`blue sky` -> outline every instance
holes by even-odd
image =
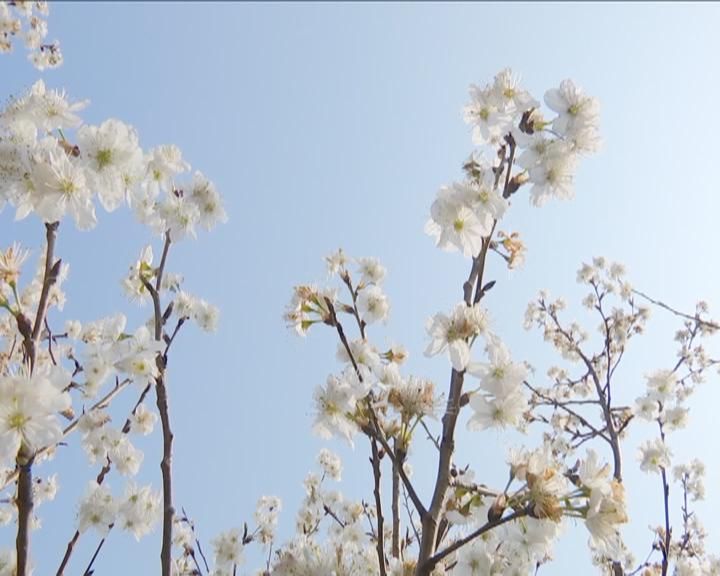
[[[517,357],[532,361],[541,377],[552,359],[539,334],[521,330],[525,305],[542,287],[578,300],[575,272],[581,263],[598,254],[625,263],[634,285],[688,311],[698,297],[719,304],[715,247],[720,244],[716,166],[720,92],[714,59],[720,50],[717,34],[720,6],[712,4],[367,4],[51,3],[50,37],[61,40],[66,62],[61,69],[43,74],[46,83],[92,102],[83,119],[92,124],[114,116],[137,127],[144,147],[175,142],[189,162],[213,179],[224,195],[230,222],[195,242],[179,244],[171,255],[169,269],[184,273],[188,289],[221,306],[221,329],[210,337],[193,328],[182,334],[171,357],[169,385],[175,434],[175,498],[196,520],[205,543],[219,531],[250,521],[258,496],[277,493],[285,501],[280,533],[289,535],[302,493],[301,483],[323,442],[310,435],[312,389],[338,367],[332,335],[317,333],[302,341],[285,328],[281,316],[294,284],[325,279],[322,257],[341,246],[352,256],[378,256],[388,269],[386,288],[393,307],[389,323],[370,332],[376,343],[403,342],[411,352],[409,370],[447,384],[447,362],[423,358],[425,318],[457,302],[469,264],[460,255],[440,253],[421,231],[438,187],[460,177],[460,166],[471,150],[470,134],[460,115],[471,83],[484,83],[503,67],[513,67],[536,97],[568,76],[601,101],[603,150],[582,163],[576,182],[577,199],[536,209],[517,197],[504,225],[521,233],[530,250],[525,268],[509,273],[498,266],[490,269],[498,284],[487,301],[495,325]],[[84,321],[123,310],[136,325],[150,312],[123,300],[119,280],[151,236],[126,214],[99,214],[100,226],[89,235],[64,227],[57,250],[72,265],[65,316]],[[73,529],[74,503],[94,473],[77,449],[68,448],[62,461],[59,500],[41,508],[44,529],[36,533],[32,549],[39,575],[55,569]],[[710,533],[709,548],[720,551],[720,521],[710,513],[720,508],[720,461],[712,447],[718,379],[710,380],[692,401],[691,428],[672,438],[678,458],[705,457],[709,498],[699,511]],[[675,321],[658,310],[650,324],[651,334],[635,345],[622,374],[622,395],[630,401],[641,392],[643,373],[672,364]],[[129,535],[113,534],[97,564],[98,575],[155,574],[159,532],[136,546]],[[636,553],[643,558],[652,537],[646,526],[660,521],[658,478],[628,473],[633,522],[628,532]],[[459,459],[485,463],[491,479],[501,474],[504,449],[515,437],[489,432],[472,434],[461,431]],[[558,562],[541,570],[546,575],[576,574],[579,566],[588,566],[583,527],[568,525],[566,542],[557,548]],[[357,497],[368,496],[367,447],[359,443],[354,451],[331,443],[345,458],[344,490]],[[43,230],[36,218],[15,223],[9,210],[0,213],[0,247],[19,239],[38,254]],[[5,94],[23,92],[38,76],[19,52],[0,58],[0,76]],[[159,485],[157,432],[145,446],[146,462],[140,479]],[[419,450],[413,462],[419,484],[430,490],[430,451]],[[97,541],[84,537],[69,573],[82,571]],[[641,430],[627,445],[625,459],[631,467]],[[0,531],[0,545],[9,545],[15,535],[7,527]]]

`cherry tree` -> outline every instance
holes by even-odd
[[[204,551],[194,525],[173,492],[173,435],[167,383],[173,343],[187,321],[213,332],[220,313],[212,304],[183,290],[183,276],[172,271],[171,247],[227,220],[221,197],[210,179],[192,169],[174,144],[143,150],[136,129],[113,118],[96,125],[84,125],[81,114],[87,104],[37,81],[26,94],[10,100],[0,114],[0,207],[35,220],[46,241],[32,280],[23,282],[30,254],[16,242],[0,250],[0,477],[3,492],[0,521],[15,532],[15,549],[0,551],[0,574],[25,576],[33,572],[32,532],[42,515],[42,504],[56,497],[58,477],[44,474],[63,443],[81,443],[93,472],[77,509],[73,534],[57,559],[56,574],[65,574],[79,539],[94,531],[100,540],[84,572],[89,575],[112,530],[126,530],[139,540],[159,525],[161,575],[237,575],[249,545],[258,546],[267,560],[253,572],[265,575],[489,576],[534,574],[553,559],[553,548],[569,518],[584,525],[598,572],[615,575],[720,575],[720,560],[704,550],[705,533],[692,504],[704,497],[702,460],[675,461],[671,433],[688,425],[691,394],[719,362],[705,351],[705,340],[719,329],[702,301],[693,312],[681,311],[632,286],[622,265],[599,257],[581,265],[576,278],[587,293],[580,304],[595,317],[593,331],[568,318],[567,302],[544,291],[527,307],[525,328],[539,331],[557,362],[541,377],[498,336],[491,301],[499,279],[489,278],[488,261],[494,257],[511,269],[522,265],[527,253],[519,232],[503,229],[503,219],[515,202],[529,202],[538,208],[573,197],[576,168],[597,150],[600,140],[599,102],[569,79],[534,98],[510,69],[503,69],[485,85],[471,87],[464,120],[472,127],[472,152],[462,165],[463,178],[439,189],[424,230],[441,250],[460,252],[468,261],[468,277],[457,279],[458,304],[428,319],[426,355],[448,365],[448,380],[439,383],[405,370],[409,351],[401,345],[378,347],[376,330],[389,317],[390,301],[382,286],[387,271],[376,258],[352,258],[341,249],[325,258],[331,281],[296,286],[284,315],[288,325],[302,336],[329,329],[337,340],[336,358],[342,364],[314,391],[314,432],[325,438],[338,438],[369,454],[367,499],[351,500],[336,488],[343,472],[340,458],[325,448],[318,454],[317,471],[304,480],[305,498],[296,515],[294,535],[286,542],[276,536],[282,504],[277,496],[260,497],[253,520],[214,537]],[[83,324],[62,314],[69,268],[56,251],[56,240],[66,226],[89,231],[110,215],[97,214],[98,203],[107,213],[126,208],[158,238],[142,248],[122,281],[128,299],[148,302],[152,311],[146,323],[129,328],[123,312]],[[648,367],[646,382],[632,406],[617,402],[617,369],[645,328],[652,307],[678,317],[677,357]],[[1,2],[0,47],[6,52],[21,38],[38,70],[61,64],[59,44],[46,44],[46,2]],[[487,429],[522,431],[528,441],[506,454],[506,483],[492,487],[483,476],[483,462],[460,463],[456,458],[457,429],[464,424],[481,444]],[[630,524],[623,470],[635,466],[647,473],[648,484],[660,486],[656,522],[644,550],[631,550],[622,536]],[[163,444],[158,485],[138,486],[134,479],[145,460],[132,438],[152,433],[158,421]],[[423,494],[416,484],[411,458],[419,443],[431,443],[436,459],[431,493]],[[643,443],[636,459],[622,448],[636,426],[654,427],[655,437]],[[125,479],[124,495],[112,492],[104,481],[113,472]],[[116,409],[115,400],[122,395],[135,398],[129,414]],[[191,393],[180,386],[172,394]]]

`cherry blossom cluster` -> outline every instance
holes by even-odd
[[[628,521],[621,445],[632,421],[643,417],[658,422],[662,437],[641,447],[640,468],[650,471],[670,471],[671,455],[663,433],[686,424],[687,410],[684,403],[704,370],[716,364],[694,340],[717,329],[699,310],[677,337],[682,347],[676,369],[650,375],[648,393],[637,401],[636,408],[616,404],[612,396],[615,373],[632,339],[644,332],[650,310],[640,302],[650,300],[628,283],[623,266],[598,258],[580,268],[576,278],[588,291],[582,303],[598,322],[595,333],[586,331],[580,322],[563,320],[566,303],[543,292],[526,312],[526,328],[537,326],[565,363],[548,369],[549,386],[533,384],[534,372],[528,364],[516,361],[493,329],[484,301],[496,283],[484,278],[487,259],[494,252],[512,269],[523,263],[526,251],[518,233],[497,230],[513,199],[527,184],[532,205],[540,206],[550,198],[572,198],[574,174],[581,156],[598,150],[598,102],[568,80],[545,93],[544,102],[553,115],[547,120],[537,102],[506,69],[484,88],[473,87],[465,115],[477,147],[464,166],[465,179],[440,189],[425,230],[442,250],[455,250],[472,259],[470,274],[462,287],[463,298],[449,313],[439,312],[427,321],[427,356],[447,355],[452,372],[440,434],[431,433],[443,401],[432,382],[416,376],[402,377],[399,368],[408,353],[402,348],[379,352],[367,334],[369,325],[387,318],[389,306],[380,286],[386,271],[373,260],[351,260],[341,250],[325,259],[330,273],[342,286],[298,285],[284,318],[303,337],[314,324],[330,327],[339,337],[338,358],[344,366],[315,391],[315,431],[325,438],[340,437],[353,443],[360,434],[371,442],[375,506],[368,506],[369,532],[362,551],[344,566],[336,563],[359,541],[351,531],[341,549],[331,537],[324,545],[302,539],[277,553],[291,555],[290,569],[280,562],[268,573],[297,574],[328,572],[429,576],[449,573],[463,575],[528,574],[552,559],[553,547],[566,517],[583,521],[594,562],[608,574],[670,574],[718,574],[720,564],[702,548],[704,531],[686,502],[703,494],[701,463],[673,468],[673,477],[684,488],[683,537],[669,539],[670,527],[658,528],[652,549],[663,551],[664,562],[639,564],[623,541],[621,529]],[[465,421],[469,429],[514,428],[524,433],[537,426],[544,428],[541,447],[512,449],[508,461],[509,478],[505,487],[496,490],[476,481],[474,468],[454,462],[453,434],[462,410],[470,411]],[[438,450],[439,466],[432,501],[426,504],[414,489],[409,463],[419,427]],[[380,494],[382,470],[389,466],[392,474],[392,523]],[[319,507],[297,526],[304,536],[325,510],[341,528],[348,520]],[[397,493],[401,486],[407,510],[406,534],[398,536]],[[308,499],[319,498],[319,487],[308,488]],[[478,338],[482,340],[483,357],[475,358]],[[311,565],[297,564],[297,557],[312,558]],[[685,377],[675,375],[679,366],[687,366]],[[348,336],[348,325],[357,331],[357,337]]]
[[[172,574],[176,576],[196,576],[204,573],[203,569],[213,576],[233,576],[245,560],[244,556],[245,548],[252,543],[260,543],[271,552],[275,537],[279,514],[282,509],[281,499],[273,496],[263,496],[258,500],[254,517],[256,528],[250,531],[246,522],[241,528],[232,528],[218,534],[211,542],[213,552],[212,561],[212,569],[203,550],[194,524],[185,513],[174,517],[173,545],[178,552],[173,559]]]
[[[669,442],[669,434],[688,425],[690,407],[686,404],[698,385],[704,381],[708,370],[718,365],[718,361],[710,358],[705,349],[703,339],[717,331],[718,327],[707,319],[707,305],[702,302],[697,305],[694,317],[685,320],[683,329],[678,331],[675,338],[678,345],[678,359],[671,368],[657,370],[647,375],[645,393],[636,400],[634,411],[636,418],[655,423],[658,436],[641,444],[638,456],[641,470],[659,476],[665,500],[664,504],[666,512],[664,523],[654,527],[655,538],[652,549],[660,553],[660,559],[653,558],[653,553],[645,563],[645,570],[649,575],[662,573],[674,558],[676,574],[720,574],[720,558],[707,553],[704,545],[705,531],[695,512],[691,511],[688,499],[692,502],[703,500],[705,495],[704,480],[705,466],[698,458],[687,464],[673,465],[673,455]],[[674,480],[682,489],[682,532],[672,529],[669,519],[671,473]]]
[[[46,89],[44,81],[37,81],[26,95],[12,100],[0,114],[0,172],[5,183],[0,191],[0,209],[6,202],[16,207],[16,218],[24,218],[33,211],[46,223],[61,221],[71,215],[77,227],[84,230],[96,226],[95,195],[105,210],[111,212],[125,202],[132,208],[138,220],[160,235],[168,232],[173,242],[195,235],[197,225],[209,229],[227,218],[215,186],[198,171],[187,177],[190,166],[183,160],[181,151],[175,145],[162,145],[145,152],[140,148],[138,135],[134,128],[116,119],[109,119],[97,126],[83,125],[78,113],[87,105],[86,101],[71,102],[64,92]]]
[[[591,450],[572,472],[548,446],[539,451],[516,450],[509,461],[510,481],[504,490],[493,491],[473,484],[473,470],[453,468],[455,474],[444,506],[446,526],[463,530],[474,525],[483,526],[491,519],[499,520],[508,509],[519,521],[506,523],[488,536],[448,556],[456,574],[477,574],[470,567],[484,566],[488,573],[527,573],[538,563],[549,559],[563,517],[583,518],[594,548],[608,556],[619,557],[623,551],[617,526],[627,521],[623,487],[599,461],[598,455]],[[393,464],[401,467],[410,490],[408,461],[416,428],[434,417],[440,405],[433,382],[413,376],[402,378],[399,368],[408,353],[400,347],[381,353],[370,343],[366,332],[368,311],[359,309],[360,293],[370,284],[376,287],[385,272],[364,276],[361,270],[368,259],[357,260],[355,273],[362,277],[355,287],[347,256],[341,250],[326,259],[331,274],[337,276],[349,295],[345,302],[339,289],[333,286],[297,288],[285,318],[304,336],[314,323],[335,328],[340,339],[337,358],[346,365],[339,374],[333,374],[315,391],[315,431],[326,438],[336,436],[352,442],[359,432],[391,449]],[[527,427],[530,394],[525,385],[529,372],[527,365],[513,361],[506,346],[490,329],[487,313],[477,304],[471,307],[461,302],[450,315],[439,313],[428,321],[429,344],[425,354],[430,356],[447,352],[453,369],[477,380],[477,384],[466,391],[464,403],[470,406],[469,429],[513,427],[523,430]],[[387,574],[416,573],[417,560],[408,552],[387,562]],[[313,516],[305,506],[297,531],[305,535],[325,509],[318,507]],[[471,361],[471,348],[478,336],[485,338],[488,362]],[[312,556],[320,567],[323,553],[327,554],[326,562],[334,562],[339,557],[320,546],[314,546]],[[348,339],[342,318],[346,316],[362,336],[358,339]],[[377,565],[377,555],[366,552],[359,558]],[[308,490],[309,498],[316,498],[314,484]],[[296,566],[293,571],[279,573],[306,574]],[[373,542],[365,542],[368,547],[377,546],[378,535]],[[402,542],[405,548],[412,546],[412,538]],[[377,510],[369,512],[377,519]],[[303,542],[303,556],[308,553]],[[385,543],[393,538],[389,532]]]
[[[49,13],[48,1],[40,0],[1,0],[0,5],[0,53],[12,52],[14,39],[21,39],[30,52],[28,57],[36,69],[41,70],[58,67],[62,64],[63,58],[58,41],[49,44],[45,41],[48,31],[46,18]]]
[[[499,73],[492,83],[482,88],[471,86],[471,102],[465,107],[465,119],[473,128],[473,141],[478,146],[465,165],[466,180],[442,188],[431,208],[431,217],[426,226],[426,232],[434,237],[438,246],[446,250],[459,250],[467,257],[474,257],[481,251],[483,239],[492,237],[494,229],[509,207],[509,200],[524,185],[530,185],[529,198],[534,205],[542,205],[550,198],[568,199],[573,197],[573,179],[579,156],[596,150],[599,142],[598,129],[599,106],[597,100],[587,95],[570,80],[563,81],[559,87],[545,92],[545,103],[556,116],[548,121],[543,117],[539,102],[520,86],[518,78],[508,68]],[[507,249],[509,266],[514,267],[521,261],[524,249],[517,234],[504,233],[499,244]],[[499,155],[502,161],[499,165],[493,165]]]

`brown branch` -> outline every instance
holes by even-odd
[[[27,456],[26,447],[22,446],[18,455],[18,462],[19,474],[17,484],[16,504],[18,513],[18,524],[16,540],[17,576],[25,576],[30,573],[29,560],[29,542],[30,522],[33,508],[32,475],[33,456]]]
[[[392,497],[391,501],[392,523],[392,558],[400,558],[400,534],[401,526],[400,522],[399,503],[400,479],[398,468],[398,462],[392,460]],[[397,441],[394,441],[394,447],[397,453]]]
[[[392,450],[384,436],[378,422],[377,417],[370,398],[367,398],[367,404],[374,430],[374,436],[379,441],[385,452],[390,458],[393,464],[397,467],[398,473],[417,511],[422,519],[427,513],[427,512],[414,487],[403,468],[404,457],[397,454]]]
[[[380,457],[376,439],[371,439],[372,456],[371,461],[373,471],[374,483],[374,488],[373,493],[374,495],[377,521],[377,535],[376,550],[377,552],[380,576],[386,576],[384,544],[384,519],[382,509],[382,504],[380,490],[381,473],[380,464]]]
[[[171,242],[169,231],[166,231],[165,238],[161,260],[160,264],[157,270],[155,288],[157,292],[160,292],[162,283],[162,280],[166,263],[169,249]]]
[[[424,572],[428,573],[443,559],[471,541],[485,533],[499,526],[528,515],[528,511],[524,509],[515,511],[510,515],[493,521],[489,521],[481,527],[476,530],[465,537],[455,542],[426,560],[424,566],[422,567]]]
[[[51,287],[57,279],[58,270],[56,269],[57,263],[53,261],[55,244],[59,222],[45,223],[46,231],[46,253],[43,283],[40,297],[33,326],[32,339],[36,342],[39,338],[41,328],[47,311],[49,291]],[[55,274],[52,273],[55,268]]]
[[[63,576],[65,568],[66,568],[72,554],[75,546],[80,537],[80,533],[77,529],[68,544],[66,550],[60,565],[56,573],[56,576]]]
[[[361,319],[357,305],[357,301],[358,291],[353,288],[350,278],[349,274],[346,270],[346,273],[340,276],[347,287],[351,295],[353,306],[353,315],[355,319],[359,329],[361,337],[364,341],[365,337],[365,333],[366,323]]]
[[[445,413],[442,419],[443,428],[441,437],[437,476],[430,507],[427,514],[422,517],[422,535],[418,559],[417,576],[428,576],[430,571],[426,569],[427,561],[435,551],[439,516],[448,486],[450,477],[450,468],[455,445],[454,440],[454,433],[460,409],[460,403],[464,378],[464,372],[459,372],[453,369],[451,373],[450,388]],[[494,222],[491,234],[483,240],[482,248],[477,258],[473,262],[468,280],[463,287],[466,306],[470,306],[479,302],[483,296],[483,279],[488,249],[495,226]],[[468,282],[472,284],[473,278],[477,279],[474,298],[471,303],[470,297],[471,290],[467,290]]]
[[[156,380],[156,402],[161,422],[163,437],[163,455],[160,465],[162,475],[163,495],[163,525],[161,555],[161,576],[171,576],[172,564],[172,532],[174,511],[172,495],[172,444],[174,436],[170,424],[168,398],[164,375],[165,371],[165,357],[159,353],[156,360],[158,366],[159,374]],[[142,279],[143,284],[150,294],[153,302],[154,315],[155,341],[161,341],[163,333],[163,317],[160,304],[160,292],[164,270],[171,241],[170,234],[166,231],[161,261],[157,270],[155,286],[151,285],[146,279]]]
[[[59,222],[45,223],[46,231],[46,244],[45,264],[40,298],[31,333],[28,321],[21,312],[16,317],[21,332],[24,338],[25,351],[29,364],[31,374],[34,369],[36,356],[36,348],[42,326],[47,312],[49,292],[52,285],[56,282],[59,271],[60,261],[54,262],[54,253],[55,243]],[[30,532],[29,525],[33,507],[32,480],[32,465],[34,458],[34,454],[28,454],[26,447],[21,447],[17,461],[18,471],[17,496],[16,501],[18,512],[18,526],[16,538],[16,552],[17,576],[25,576],[29,571],[28,561]]]
[[[167,391],[164,381],[164,377],[161,373],[156,380],[156,389],[157,405],[162,425],[163,437],[163,456],[160,466],[162,475],[163,495],[163,526],[161,556],[162,576],[171,576],[172,525],[174,513],[172,494],[172,450],[173,434],[170,426]]]
[[[662,556],[663,554],[662,567],[662,576],[667,576],[669,567],[671,531],[669,516],[669,486],[667,482],[667,475],[664,467],[661,467],[661,474],[663,490],[664,504],[664,517],[665,527],[664,540],[661,546]]]

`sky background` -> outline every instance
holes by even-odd
[[[439,252],[422,230],[438,187],[461,177],[461,165],[473,147],[461,113],[470,83],[484,84],[505,66],[513,67],[536,98],[568,76],[601,101],[603,150],[580,164],[574,201],[532,208],[520,192],[503,226],[520,232],[530,250],[524,268],[510,273],[495,262],[488,277],[499,281],[486,300],[495,327],[517,357],[537,367],[537,384],[555,358],[538,333],[521,329],[526,305],[542,287],[575,303],[567,315],[597,323],[583,315],[575,273],[580,263],[600,254],[624,263],[635,286],[687,311],[701,297],[719,309],[717,251],[720,242],[717,170],[720,89],[717,68],[719,4],[389,4],[51,3],[50,37],[61,40],[66,64],[42,75],[48,85],[93,102],[82,116],[90,124],[113,116],[137,127],[143,148],[175,142],[192,165],[210,177],[224,195],[230,222],[197,240],[172,247],[168,269],[185,274],[186,288],[221,307],[220,330],[208,336],[192,326],[181,334],[170,355],[169,382],[175,439],[175,499],[195,520],[205,547],[217,532],[251,521],[257,497],[270,493],[284,498],[280,535],[291,535],[305,477],[322,445],[340,452],[346,464],[342,489],[353,497],[371,497],[367,446],[360,440],[354,449],[311,436],[313,388],[338,368],[332,335],[315,329],[305,341],[286,329],[281,316],[294,284],[326,279],[322,257],[342,246],[350,256],[378,256],[389,271],[385,285],[393,309],[389,323],[369,331],[378,346],[400,341],[411,351],[408,371],[434,379],[444,391],[450,373],[445,358],[424,359],[425,318],[458,302],[469,264],[461,255]],[[56,252],[71,266],[66,309],[50,319],[87,321],[122,311],[134,328],[151,312],[125,300],[119,282],[145,243],[162,244],[124,213],[99,213],[99,226],[91,233],[61,228]],[[71,447],[40,472],[60,471],[58,500],[40,507],[43,529],[33,535],[32,551],[37,575],[54,573],[74,528],[75,502],[95,474],[78,448]],[[691,402],[691,427],[669,439],[678,462],[701,456],[707,464],[708,500],[697,509],[709,532],[708,548],[720,552],[720,459],[717,448],[718,377],[712,377]],[[655,431],[642,423],[624,449],[632,520],[625,532],[637,556],[644,559],[653,537],[646,526],[662,522],[660,478],[639,473],[634,459],[637,443]],[[619,396],[629,403],[643,391],[642,374],[674,363],[675,318],[656,310],[647,336],[632,345],[618,382]],[[158,573],[159,530],[136,546],[130,535],[113,532],[96,566],[98,576]],[[474,463],[487,483],[503,483],[505,449],[517,441],[537,443],[537,431],[525,439],[497,432],[471,433],[460,427],[457,463]],[[554,563],[540,570],[547,576],[590,573],[585,527],[568,523]],[[39,257],[44,229],[36,217],[17,223],[8,209],[0,214],[0,247],[19,239]],[[0,59],[0,77],[5,95],[22,93],[38,78],[21,49]],[[159,485],[159,430],[146,442],[138,442],[147,458],[138,481]],[[430,451],[422,447],[410,458],[422,493],[427,496],[435,473]],[[94,534],[84,535],[67,574],[81,574],[98,540]],[[0,528],[0,547],[13,544],[14,527]],[[261,567],[256,552],[248,552],[247,572]],[[125,481],[113,473],[108,484],[118,493]],[[119,401],[131,405],[134,392]]]

